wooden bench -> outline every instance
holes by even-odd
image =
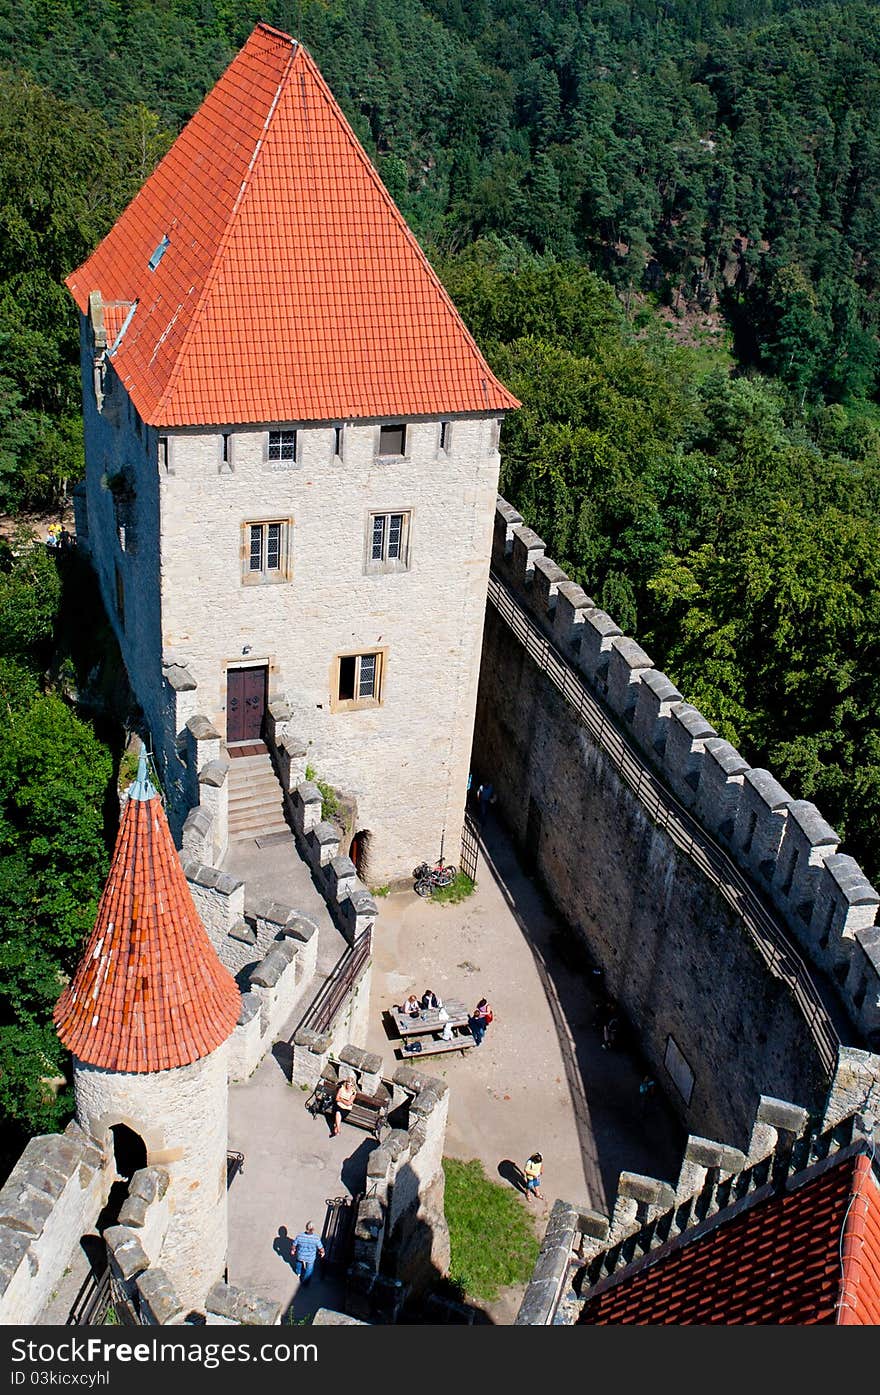
[[[441,1037],[424,1037],[419,1038],[420,1050],[414,1052],[410,1048],[410,1042],[401,1042],[401,1055],[403,1059],[419,1059],[425,1056],[452,1051],[459,1051],[463,1054],[467,1049],[476,1045],[475,1039],[469,1029],[458,1028],[451,1039],[445,1040]]]
[[[386,1125],[387,1115],[391,1101],[387,1094],[372,1096],[359,1091],[355,1094],[355,1102],[343,1117],[343,1121],[370,1132],[379,1140],[381,1128]],[[335,1094],[338,1081],[322,1077],[304,1105],[314,1117],[324,1116],[331,1124],[335,1110]]]
[[[384,1096],[371,1096],[358,1091],[355,1097],[355,1103],[343,1116],[343,1122],[359,1127],[372,1134],[379,1142],[381,1129],[385,1125],[390,1101]]]

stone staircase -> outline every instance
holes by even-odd
[[[291,831],[284,817],[282,789],[274,770],[269,753],[264,753],[231,759],[228,779],[229,785],[229,799],[228,812],[230,841],[242,841]]]

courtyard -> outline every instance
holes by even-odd
[[[476,889],[457,905],[437,905],[407,890],[382,897],[374,944],[368,1040],[356,1043],[382,1056],[389,1077],[399,1060],[387,1012],[409,994],[431,988],[442,998],[462,998],[470,1007],[485,995],[496,1015],[480,1047],[427,1059],[422,1068],[447,1080],[451,1091],[445,1153],[461,1160],[479,1159],[489,1179],[515,1187],[517,1171],[530,1152],[543,1153],[545,1202],[530,1202],[539,1239],[556,1197],[605,1212],[612,1201],[621,1169],[671,1179],[676,1177],[685,1135],[660,1094],[640,1103],[639,1085],[646,1072],[633,1044],[622,1037],[611,1050],[602,1049],[600,982],[521,865],[504,830],[491,813],[481,839]],[[332,1199],[351,1197],[364,1189],[367,1157],[376,1143],[362,1131],[346,1125],[336,1138],[304,1109],[305,1095],[288,1083],[289,1056],[283,1041],[297,1026],[294,1020],[248,1082],[230,1088],[229,1147],[245,1153],[245,1164],[229,1191],[229,1281],[283,1302],[289,1320],[303,1321],[319,1306],[342,1307],[343,1274],[326,1269],[302,1289],[292,1271],[289,1240],[311,1219],[320,1231]],[[250,843],[233,848],[226,866],[301,908],[312,891],[292,839],[260,850]],[[310,899],[307,912],[319,922],[320,960],[329,965],[339,954],[338,934]],[[492,1322],[512,1323],[523,1291],[514,1285],[485,1308]]]

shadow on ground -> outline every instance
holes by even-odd
[[[643,1173],[670,1181],[677,1180],[687,1134],[657,1087],[649,1104],[641,1109],[640,1129],[632,1130],[633,1104],[639,1100],[639,1082],[650,1072],[621,1013],[604,993],[602,976],[581,942],[555,911],[534,878],[524,871],[508,832],[499,825],[493,813],[479,832],[479,855],[495,881],[530,950],[552,1014],[563,1063],[587,1178],[597,1184],[596,1193],[614,1199],[621,1170]],[[499,1174],[522,1192],[520,1166],[507,1160],[499,1165]],[[617,1016],[618,1030],[612,1047],[603,1047],[603,1030],[611,1015]]]

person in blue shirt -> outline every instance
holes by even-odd
[[[311,1278],[314,1268],[317,1254],[323,1259],[325,1253],[319,1238],[314,1232],[314,1224],[310,1220],[303,1231],[294,1238],[293,1261],[294,1273],[298,1275],[302,1285],[306,1284]]]

